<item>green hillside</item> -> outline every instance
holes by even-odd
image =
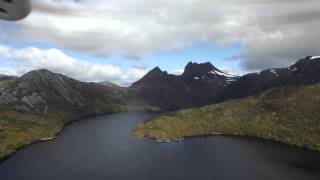
[[[207,106],[201,108],[182,110],[156,118],[152,120],[139,125],[133,130],[133,134],[139,137],[143,137],[147,136],[162,141],[166,141],[178,139],[184,137],[218,134],[235,134],[253,136],[308,148],[309,149],[320,150],[320,84],[306,86],[289,86],[272,89],[258,96],[248,98],[229,101],[219,104]]]

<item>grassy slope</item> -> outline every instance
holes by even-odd
[[[224,103],[193,109],[181,110],[169,115],[165,115],[139,125],[133,130],[133,134],[139,137],[147,136],[162,141],[172,140],[184,137],[217,134],[215,133],[230,134],[236,134],[254,136],[266,139],[274,140],[315,150],[320,150],[320,84],[306,86],[290,86],[272,89],[258,96],[230,101]]]
[[[23,146],[45,138],[51,138],[62,129],[63,123],[60,122],[52,117],[46,117],[39,115],[22,113],[15,111],[8,110],[6,111],[1,110],[0,115],[0,160],[8,156],[13,153],[19,148]]]

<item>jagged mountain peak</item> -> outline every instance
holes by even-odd
[[[162,71],[158,66],[156,67],[151,70],[142,78],[136,82],[132,84],[134,85],[131,86],[135,86],[140,84],[149,83],[151,81],[165,80],[166,78],[170,76],[167,72],[168,71]]]
[[[190,78],[198,78],[206,76],[220,76],[235,77],[237,77],[226,73],[225,73],[211,64],[210,62],[201,63],[197,63],[189,62],[185,68],[184,72],[182,75],[183,77]]]
[[[150,71],[149,72],[147,75],[156,75],[167,74],[167,72],[166,71],[162,71],[158,66],[154,68]]]
[[[216,71],[220,71],[220,70],[213,66],[210,62],[200,63],[189,62],[186,66],[183,74],[187,74],[191,72],[191,73],[194,72],[205,72]]]
[[[202,63],[197,63],[189,62],[186,66],[183,75],[171,75],[157,67],[153,69],[140,80],[133,84],[132,86],[136,91],[138,96],[150,103],[151,105],[170,110],[195,106],[200,106],[216,100],[216,96],[221,93],[222,90],[237,79],[237,78],[221,71],[215,67],[210,62]]]

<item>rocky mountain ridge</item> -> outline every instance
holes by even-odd
[[[141,79],[132,85],[131,88],[137,95],[139,97],[143,99],[151,105],[159,107],[165,110],[171,110],[205,105],[210,103],[216,101],[217,95],[221,93],[225,87],[238,79],[239,77],[230,75],[221,71],[208,62],[200,64],[191,62],[186,65],[183,75],[173,75],[161,70],[159,67],[154,68]]]
[[[263,92],[271,88],[287,85],[303,85],[312,84],[320,82],[320,57],[307,56],[307,57],[300,59],[296,62],[290,66],[286,68],[276,68],[260,71],[262,72],[248,74],[241,77],[236,81],[228,86],[219,96],[219,102],[231,99],[241,98],[250,96],[258,94]]]
[[[141,98],[151,105],[159,107],[166,110],[174,110],[201,106],[221,102],[232,99],[247,97],[261,93],[272,88],[287,85],[295,85],[312,84],[320,82],[320,57],[309,56],[299,60],[288,68],[276,68],[260,71],[262,72],[247,74],[243,76],[236,76],[226,73],[213,66],[210,62],[200,64],[189,62],[182,75],[173,75],[163,71],[158,67],[155,68],[148,73],[140,80],[135,83],[131,87],[136,94],[136,96]]]
[[[191,62],[186,65],[184,72],[180,75],[173,75],[161,70],[159,67],[153,69],[129,88],[120,87],[108,82],[96,83],[90,83],[82,82],[72,79],[60,74],[53,73],[45,69],[32,71],[20,77],[8,76],[0,76],[0,106],[9,106],[13,107],[17,110],[44,113],[53,112],[61,106],[69,107],[80,110],[87,113],[97,111],[96,104],[102,104],[106,107],[111,104],[114,106],[128,106],[128,101],[137,102],[166,110],[173,110],[201,106],[225,101],[231,99],[241,98],[251,96],[272,88],[287,85],[298,84],[312,84],[320,82],[320,58],[309,56],[299,60],[288,68],[275,68],[266,70],[256,73],[252,73],[241,76],[236,76],[225,73],[214,66],[210,62],[200,64]]]

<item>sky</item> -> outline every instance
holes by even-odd
[[[229,73],[240,75],[269,68],[288,66],[300,58],[320,54],[320,1],[315,0],[189,0],[45,0],[32,0],[33,9],[31,14],[23,20],[14,22],[0,21],[0,74],[21,75],[31,70],[38,69],[47,69],[54,72],[63,74],[82,81],[110,81],[126,87],[140,78],[157,65],[162,69],[174,74],[180,74],[187,63],[191,61],[200,63],[209,61],[218,68]]]

